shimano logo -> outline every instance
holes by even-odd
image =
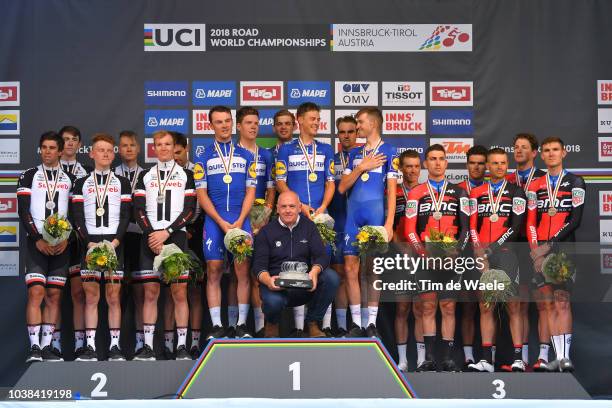
[[[471,124],[471,120],[469,119],[455,119],[449,118],[447,119],[433,119],[433,125],[438,126],[455,126],[459,125],[470,126]]]
[[[147,96],[152,97],[184,97],[187,95],[186,91],[182,90],[148,90],[147,92]]]

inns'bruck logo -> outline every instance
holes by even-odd
[[[205,51],[206,47],[205,24],[144,24],[144,51]]]

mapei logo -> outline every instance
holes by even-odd
[[[0,112],[0,135],[9,134],[19,134],[20,130],[20,110],[5,110]]]
[[[454,47],[458,51],[472,51],[471,36],[472,28],[471,24],[466,24],[464,25],[438,25],[427,39],[423,42],[419,48],[419,51],[451,51]]]
[[[441,135],[460,134],[468,135],[473,133],[473,110],[432,110],[430,113],[430,124],[429,133]]]
[[[158,130],[165,130],[183,133],[188,133],[188,110],[145,110],[145,134],[151,134]]]
[[[465,163],[467,158],[466,154],[469,149],[473,146],[473,138],[455,138],[451,139],[439,138],[430,138],[430,145],[437,144],[441,144],[444,148],[446,152],[446,158],[449,163]]]
[[[19,106],[20,102],[20,82],[0,82],[0,106]]]
[[[378,82],[347,82],[337,81],[335,84],[335,105],[340,106],[355,106],[378,105]]]
[[[144,24],[144,51],[206,51],[205,28],[206,24]]]
[[[16,193],[0,193],[0,218],[15,218],[18,216],[17,209],[17,200]]]
[[[289,81],[287,85],[288,93],[288,106],[298,106],[305,102],[312,102],[322,106],[329,106],[331,102],[330,93],[331,95],[331,87],[329,82],[303,81]]]
[[[430,82],[430,106],[473,106],[473,82],[469,82]]]
[[[382,82],[382,106],[425,106],[425,82]]]
[[[213,106],[217,105],[234,106],[236,105],[236,83],[232,81],[194,81],[192,87],[192,93],[193,105],[198,106]]]
[[[188,105],[188,85],[187,81],[166,82],[146,81],[145,84],[145,105],[165,105],[167,106]]]
[[[240,99],[240,105],[277,106],[283,105],[283,81],[242,81],[240,85],[241,94]]]
[[[277,111],[277,109],[259,109],[259,128],[258,135],[273,135],[274,133],[273,124],[274,126],[274,115]]]

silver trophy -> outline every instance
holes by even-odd
[[[308,274],[308,266],[305,262],[288,261],[281,264],[281,272],[279,273],[279,277],[276,281],[277,286],[284,288],[305,289],[312,289],[313,283]]]

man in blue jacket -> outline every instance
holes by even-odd
[[[266,319],[265,330],[265,337],[279,337],[279,321],[283,308],[309,304],[306,319],[309,337],[325,337],[325,333],[321,331],[319,324],[336,294],[340,281],[335,271],[329,267],[329,256],[313,221],[300,215],[301,205],[298,195],[294,192],[288,191],[280,194],[277,205],[278,218],[263,227],[255,239],[255,247],[252,270],[260,283],[260,293],[263,303],[263,311]],[[309,268],[308,274],[313,283],[312,290],[298,289],[284,289],[276,285],[282,264],[288,261],[305,262]]]

